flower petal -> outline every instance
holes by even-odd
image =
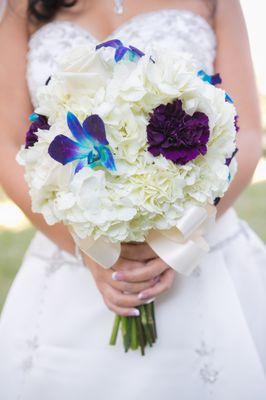
[[[225,162],[226,165],[229,166],[232,160],[238,151],[238,148],[235,148],[234,152],[232,153],[231,157],[227,158]]]
[[[29,118],[32,123],[31,124],[29,129],[26,134],[25,148],[27,149],[28,148],[34,146],[35,143],[38,142],[38,137],[37,133],[39,129],[42,130],[49,130],[50,126],[47,121],[47,117],[34,113],[32,114],[31,114]]]
[[[160,147],[154,146],[152,146],[152,145],[148,147],[148,151],[155,157],[159,156],[161,153]]]
[[[207,151],[207,144],[210,133],[208,116],[202,112],[196,112],[192,115],[187,114],[182,107],[182,102],[178,99],[173,102],[165,105],[162,104],[156,107],[150,115],[149,123],[147,127],[148,151],[155,157],[161,154],[167,159],[173,161],[174,163],[183,165],[199,156],[200,154],[205,155]]]
[[[26,135],[25,148],[27,149],[33,146],[34,146],[35,143],[38,142],[38,135],[30,130],[26,133]]]
[[[137,56],[141,57],[145,56],[145,52],[144,54],[142,51],[135,47],[130,45],[129,47]]]
[[[76,166],[75,170],[75,174],[77,173],[83,168],[87,166],[88,166],[88,162],[87,158],[82,158],[84,159],[80,160]]]
[[[116,167],[114,159],[110,149],[106,146],[101,146],[97,148],[97,152],[98,151],[101,163],[107,169],[115,171],[116,169]]]
[[[234,102],[234,101],[231,96],[227,93],[225,93],[225,101],[230,103],[233,104]]]
[[[64,165],[74,160],[84,158],[88,156],[88,150],[84,148],[69,138],[63,135],[57,135],[51,143],[48,149],[49,155],[55,160]]]
[[[117,49],[115,53],[115,61],[118,62],[122,59],[123,59],[124,55],[128,52],[129,49],[123,46],[122,46],[118,48]]]
[[[108,41],[98,44],[96,47],[96,50],[98,50],[103,47],[112,47],[116,49],[123,46],[123,44],[119,39],[116,39]]]
[[[81,145],[91,147],[91,143],[88,137],[84,131],[78,119],[73,113],[69,112],[67,114],[67,123],[70,130],[72,134]]]
[[[30,122],[34,122],[38,120],[39,116],[38,114],[34,113],[33,113],[29,116],[29,120]]]
[[[200,70],[199,72],[198,70],[198,75],[202,80],[211,84],[215,86],[216,85],[222,83],[222,80],[219,74],[220,73],[218,73],[214,75],[209,75],[202,70]]]
[[[92,143],[107,145],[109,142],[107,141],[104,123],[102,119],[96,114],[93,114],[84,120],[83,125],[83,129],[86,136],[90,141]]]

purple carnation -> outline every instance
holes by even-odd
[[[210,132],[209,127],[209,120],[207,115],[201,112],[195,112],[192,116],[186,113],[182,108],[182,104],[181,100],[176,100],[172,103],[161,105],[154,109],[150,117],[149,123],[147,127],[147,134],[149,146],[148,150],[155,156],[162,154],[165,158],[170,160],[177,164],[183,165],[194,159],[201,154],[205,155],[207,151],[207,143],[209,139]]]
[[[42,130],[48,129],[46,130],[50,129],[50,126],[47,121],[47,117],[46,117],[42,115],[34,114],[35,118],[31,125],[30,126],[29,130],[26,133],[25,148],[27,149],[30,147],[34,146],[34,144],[38,141],[38,137],[36,133],[38,130],[39,129],[44,129]]]

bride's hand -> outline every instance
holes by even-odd
[[[140,282],[148,282],[153,279],[158,280],[153,286],[148,288],[142,289],[138,295],[138,298],[142,300],[145,299],[146,301],[170,289],[173,283],[176,274],[175,270],[168,266],[164,261],[157,257],[146,262],[143,266],[137,266],[134,268],[129,268],[125,269],[119,268],[112,276],[113,279],[120,282],[124,282],[128,284],[136,284]]]
[[[140,262],[124,259],[120,257],[116,264],[111,269],[106,269],[101,266],[86,256],[84,256],[84,261],[86,265],[90,270],[94,278],[96,285],[103,297],[104,302],[109,309],[122,316],[136,316],[140,314],[135,307],[143,304],[146,300],[144,301],[138,298],[138,293],[144,290],[149,289],[149,290],[155,285],[159,278],[155,276],[145,280],[145,281],[132,282],[120,281],[113,279],[114,274],[116,273],[115,269],[122,271],[132,271],[135,269],[145,270],[146,266],[145,262]]]
[[[160,294],[170,289],[174,280],[176,272],[160,259],[157,254],[153,251],[149,245],[146,243],[134,243],[136,244],[128,243],[122,244],[121,249],[121,257],[131,260],[135,260],[145,262],[144,267],[136,264],[136,268],[133,270],[129,267],[129,263],[124,266],[118,264],[112,267],[112,268],[117,270],[118,274],[113,275],[113,279],[117,279],[120,281],[125,281],[133,284],[138,282],[147,281],[153,279],[157,280],[156,284],[149,288],[140,290],[139,298],[147,300],[151,299]]]

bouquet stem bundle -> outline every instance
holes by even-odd
[[[155,342],[157,338],[157,334],[155,317],[154,306],[154,301],[150,303],[142,305],[137,307],[140,313],[140,315],[136,317],[131,316],[127,317],[116,315],[109,344],[111,345],[115,345],[118,336],[119,328],[121,329],[125,353],[130,349],[135,351],[140,347],[141,355],[145,356],[145,349],[148,344],[151,348]]]

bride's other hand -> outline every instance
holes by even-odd
[[[151,289],[158,282],[159,278],[155,276],[143,281],[130,282],[114,280],[112,275],[116,272],[113,268],[106,269],[101,266],[86,256],[84,256],[84,262],[91,272],[95,281],[97,287],[100,292],[107,307],[112,311],[122,316],[137,316],[139,313],[136,307],[142,304],[146,301],[141,300],[138,295],[141,291]],[[146,267],[145,263],[127,260],[120,258],[114,267],[120,270],[126,271],[137,269],[145,269]]]
[[[124,269],[120,268],[112,275],[112,279],[120,282],[124,282],[128,284],[135,284],[141,282],[150,282],[152,279],[157,281],[151,288],[142,289],[138,295],[138,298],[147,300],[152,298],[164,292],[168,291],[171,287],[173,283],[176,274],[175,270],[168,266],[164,261],[157,257],[147,262],[143,265],[134,265],[134,268],[128,268]],[[137,264],[141,264],[140,262]]]

